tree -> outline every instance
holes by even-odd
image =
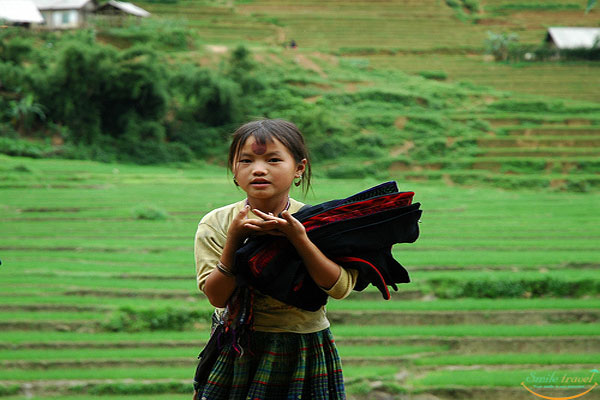
[[[9,115],[13,118],[13,122],[16,130],[20,133],[25,134],[29,134],[36,117],[42,120],[46,119],[43,111],[43,107],[41,104],[34,102],[34,95],[30,93],[18,101],[13,100],[9,102],[10,108]]]
[[[485,41],[486,52],[493,55],[496,61],[505,61],[508,59],[509,53],[512,47],[515,46],[518,41],[518,35],[514,33],[506,34],[508,33],[502,33],[498,34],[488,31],[487,34],[488,37]]]
[[[36,87],[41,103],[47,107],[49,119],[56,123],[69,126],[73,141],[91,144],[99,140],[102,135],[117,138],[127,135],[131,120],[161,122],[166,111],[167,95],[163,67],[151,50],[131,49],[122,54],[111,48],[96,45],[92,46],[80,43],[75,43],[63,49],[53,67],[37,75]]]

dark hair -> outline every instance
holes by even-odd
[[[229,149],[228,164],[229,169],[233,172],[233,166],[234,160],[238,155],[248,138],[253,136],[258,144],[263,145],[276,139],[282,143],[290,152],[293,156],[296,163],[300,163],[303,159],[307,160],[306,167],[301,181],[303,192],[306,193],[310,187],[311,177],[311,166],[308,151],[302,134],[296,125],[288,121],[280,119],[262,119],[244,124],[235,131],[232,136],[232,141]]]

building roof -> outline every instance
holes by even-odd
[[[77,10],[82,8],[90,2],[95,0],[33,0],[35,4],[39,10]]]
[[[111,0],[104,5],[99,8],[99,10],[105,9],[110,7],[115,8],[129,14],[136,16],[143,17],[147,17],[151,15],[150,13],[143,9],[131,3],[127,2],[123,2],[115,0]]]
[[[551,41],[560,49],[587,48],[593,48],[595,44],[597,46],[600,39],[600,28],[572,27],[552,27],[548,29],[546,41]]]
[[[0,20],[16,23],[42,23],[44,20],[38,9],[32,0],[0,0]]]

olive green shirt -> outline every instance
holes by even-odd
[[[314,312],[301,309],[287,304],[255,290],[254,307],[254,327],[256,331],[276,332],[312,333],[328,328],[330,324],[326,316],[325,306]],[[227,231],[234,217],[241,211],[245,204],[245,200],[213,210],[206,215],[199,223],[195,238],[195,259],[198,288],[203,291],[207,276],[211,273],[220,259],[226,240]],[[328,295],[336,299],[345,298],[353,289],[359,272],[353,269],[349,270],[342,268],[340,276],[335,284],[329,290],[323,289]],[[296,212],[304,205],[290,198],[290,213]],[[250,212],[247,218],[256,219],[261,219]],[[223,309],[217,309],[219,313]]]

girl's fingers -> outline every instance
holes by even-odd
[[[247,205],[243,207],[238,214],[238,218],[239,218],[242,220],[246,218],[248,213],[250,209],[250,207],[251,206]]]
[[[266,220],[276,218],[270,213],[268,214],[256,209],[251,210],[258,216]]]
[[[275,221],[284,222],[285,220],[281,218],[276,217],[271,213],[268,214],[256,209],[251,210],[258,216],[262,218],[266,221]]]
[[[299,221],[286,210],[281,214],[288,225],[296,227],[303,225]]]
[[[247,220],[249,221],[244,224],[245,227],[255,230],[269,230],[277,228],[279,225],[278,221],[265,221],[251,220]]]
[[[294,218],[289,212],[289,211],[286,210],[282,212],[282,217],[289,223],[293,222]]]

